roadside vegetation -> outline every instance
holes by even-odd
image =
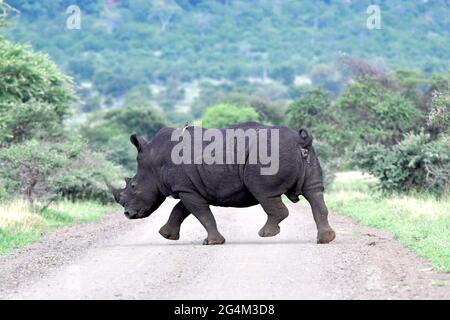
[[[66,122],[72,115],[72,103],[78,101],[72,79],[61,72],[48,56],[33,51],[31,47],[10,42],[0,36],[0,254],[8,253],[14,248],[26,245],[40,238],[43,233],[58,227],[97,220],[107,212],[113,210],[109,204],[110,196],[102,179],[107,178],[117,181],[121,168],[91,147],[80,133],[67,126]],[[13,10],[0,1],[0,9]],[[4,15],[0,15],[0,26],[3,25]]]
[[[10,202],[0,204],[0,255],[6,254],[15,248],[22,247],[39,239],[43,234],[56,228],[79,223],[85,223],[97,221],[107,213],[118,209],[116,208],[93,201],[82,201],[74,202],[66,200],[56,202],[39,212],[32,210],[27,202],[18,199]]]
[[[353,171],[338,173],[326,195],[326,201],[330,209],[341,214],[354,218],[361,223],[369,226],[388,230],[404,245],[421,256],[430,260],[438,271],[450,272],[450,196],[438,197],[424,193],[399,194],[387,196],[380,191],[374,191],[378,180],[372,176]]]

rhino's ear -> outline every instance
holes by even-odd
[[[301,128],[299,131],[300,141],[300,145],[304,148],[306,148],[312,145],[313,139],[313,138],[312,134],[310,130],[306,128]]]
[[[143,147],[147,142],[144,138],[138,138],[136,134],[132,134],[130,137],[130,139],[131,143],[135,146],[138,152],[140,152],[141,151]]]

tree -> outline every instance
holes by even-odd
[[[0,103],[0,146],[10,143],[19,143],[34,137],[42,139],[61,135],[63,130],[62,122],[53,105],[41,102],[31,100],[26,103],[18,102]]]
[[[117,181],[121,170],[116,166],[107,160],[100,154],[89,151],[85,142],[76,137],[59,141],[39,141],[34,139],[18,144],[14,144],[6,148],[0,149],[0,178],[7,181],[7,193],[15,196],[24,195],[32,208],[38,202],[49,202],[62,197],[73,200],[94,199],[106,202],[111,198],[104,182],[104,178]]]
[[[130,173],[136,168],[136,153],[135,149],[129,142],[129,138],[132,133],[136,133],[140,136],[150,139],[162,128],[166,126],[165,120],[161,116],[154,108],[147,104],[138,106],[132,106],[120,109],[116,108],[91,114],[89,120],[82,128],[83,135],[88,140],[90,145],[93,149],[103,153],[107,159],[121,165]]]
[[[282,66],[273,70],[270,74],[270,75],[273,79],[281,81],[284,85],[290,85],[294,82],[295,78],[295,71],[292,67],[288,66]]]
[[[135,133],[148,139],[152,138],[159,130],[165,126],[165,122],[157,110],[148,104],[128,106],[124,108],[108,110],[104,115],[104,119],[108,125],[119,128],[129,133]]]
[[[61,197],[73,199],[94,199],[105,201],[110,199],[109,193],[102,179],[116,180],[120,169],[100,155],[89,150],[83,140],[65,130],[63,121],[69,114],[70,103],[76,100],[71,79],[63,74],[53,62],[45,55],[36,53],[28,46],[17,45],[0,38],[0,180],[1,184],[0,197],[11,197],[24,196],[32,207],[37,203],[48,202]]]
[[[438,137],[440,133],[448,131],[448,122],[445,120],[448,119],[448,99],[450,88],[450,71],[446,74],[434,74],[431,79],[428,88],[422,96],[420,103],[420,108],[424,116],[423,125],[428,133],[430,133],[434,139]]]
[[[253,108],[249,107],[239,107],[234,105],[226,104],[219,104],[207,109],[202,121],[202,126],[210,128],[224,128],[228,126],[250,121],[258,121],[259,115]]]
[[[289,105],[287,110],[288,122],[290,127],[298,129],[304,127],[310,128],[317,139],[331,143],[336,143],[339,138],[336,134],[338,122],[331,100],[329,93],[325,90],[320,88],[313,88],[307,90],[299,99]]]
[[[47,55],[33,52],[31,47],[12,43],[8,41],[0,39],[0,73],[2,76],[0,79],[0,101],[5,102],[10,102],[19,101],[25,103],[31,100],[43,102],[53,105],[56,113],[62,118],[68,114],[69,103],[76,100],[74,93],[72,80],[61,72],[57,66],[51,61]]]
[[[448,135],[450,134],[450,87],[441,91],[434,91],[431,101],[431,109],[428,115],[428,119],[427,123],[429,127],[433,128],[436,133],[438,134],[442,133]]]
[[[401,92],[402,96],[409,100],[416,106],[418,106],[421,98],[422,94],[420,87],[424,82],[423,76],[419,71],[411,69],[399,69],[395,71],[395,77],[399,83],[401,87]]]
[[[0,38],[0,95],[0,146],[8,143],[19,142],[31,137],[38,132],[43,136],[47,135],[52,136],[61,132],[63,121],[69,113],[69,104],[76,100],[71,79],[63,74],[53,62],[45,55],[33,52],[30,47],[11,43]]]
[[[341,133],[344,137],[341,142],[347,146],[354,146],[358,144],[379,143],[389,146],[399,142],[404,134],[417,128],[420,124],[420,112],[409,100],[402,97],[399,92],[392,89],[384,77],[380,79],[366,76],[358,79],[348,85],[336,103],[337,107],[336,112],[340,114],[341,129]]]

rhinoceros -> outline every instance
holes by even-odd
[[[207,237],[202,244],[211,245],[223,244],[226,240],[219,231],[210,206],[235,207],[247,207],[260,204],[267,215],[267,221],[259,232],[260,237],[271,237],[277,235],[280,231],[279,223],[287,217],[289,212],[282,200],[283,194],[292,202],[299,202],[299,195],[304,196],[311,206],[313,215],[317,228],[317,243],[328,243],[335,239],[335,233],[328,223],[328,211],[323,197],[324,188],[322,170],[313,146],[313,138],[311,132],[305,128],[295,130],[282,126],[268,126],[254,122],[250,122],[222,129],[208,129],[190,126],[182,128],[162,128],[150,142],[133,134],[129,139],[137,150],[137,174],[132,178],[125,178],[126,186],[122,189],[117,189],[108,184],[116,202],[123,206],[125,216],[130,219],[148,218],[169,196],[180,200],[173,208],[167,223],[158,231],[163,237],[172,240],[178,240],[182,222],[192,213],[207,231]],[[268,168],[267,156],[264,163],[255,160],[262,150],[271,153],[273,162],[272,169]],[[244,145],[239,145],[237,131],[244,134]],[[200,157],[204,150],[211,157]],[[221,154],[230,158],[219,159]],[[194,138],[200,133],[203,139]],[[231,139],[228,134],[236,134]],[[212,147],[213,139],[216,144]]]

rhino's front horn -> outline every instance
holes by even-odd
[[[120,199],[120,194],[121,190],[113,187],[105,178],[105,183],[108,189],[113,195],[116,202],[119,203]]]

